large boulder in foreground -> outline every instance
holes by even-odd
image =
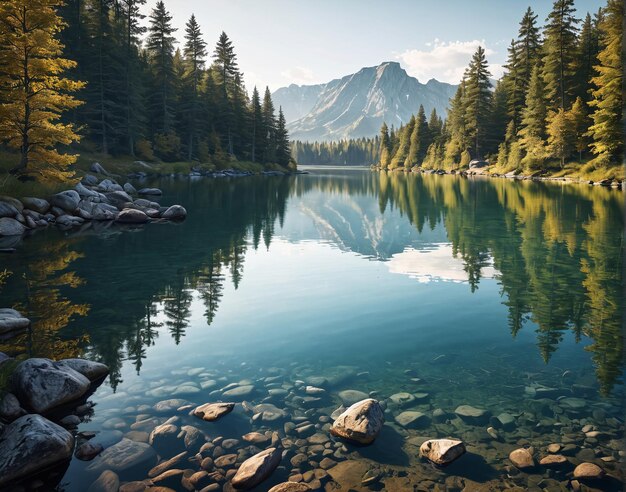
[[[236,489],[241,490],[247,490],[254,487],[269,477],[280,463],[282,456],[282,449],[279,447],[271,447],[255,455],[244,461],[231,481],[232,486]]]
[[[444,466],[450,464],[464,454],[466,450],[464,443],[460,440],[446,439],[435,439],[424,442],[420,447],[420,455],[435,464],[440,466]]]
[[[20,236],[26,231],[26,227],[16,220],[16,219],[8,217],[2,217],[0,220],[0,236]]]
[[[50,204],[59,208],[66,212],[72,213],[76,210],[81,199],[77,191],[73,190],[67,190],[56,194],[52,196],[50,200]]]
[[[384,418],[383,411],[378,401],[374,399],[368,398],[353,404],[337,417],[330,430],[333,435],[363,444],[370,444],[376,438],[383,426],[384,422]]]
[[[16,368],[12,376],[12,384],[16,395],[23,406],[37,413],[44,413],[66,403],[76,400],[83,396],[90,387],[90,380],[82,374],[61,362],[56,362],[43,358],[32,358],[21,362]]]
[[[63,428],[39,415],[24,415],[5,427],[0,437],[0,489],[4,490],[4,486],[13,485],[18,481],[54,465],[62,463],[71,458],[74,441],[72,434]]]
[[[108,375],[109,369],[106,365],[98,362],[77,358],[73,358],[69,359],[62,359],[59,363],[71,368],[86,377],[91,381],[96,381]]]

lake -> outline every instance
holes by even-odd
[[[90,398],[96,407],[77,430],[97,433],[92,441],[108,446],[123,438],[145,442],[154,427],[172,417],[175,427],[192,426],[201,431],[194,452],[207,441],[199,459],[187,454],[174,469],[199,471],[202,461],[217,482],[219,491],[237,463],[256,451],[242,436],[251,432],[279,431],[286,450],[281,465],[258,491],[291,477],[331,490],[475,490],[479,489],[565,490],[574,465],[590,460],[609,473],[596,490],[622,490],[624,450],[623,227],[622,192],[597,187],[540,182],[397,173],[387,174],[361,169],[312,169],[309,175],[223,179],[169,179],[155,183],[164,190],[163,203],[180,203],[188,209],[187,221],[125,228],[106,223],[77,233],[48,229],[25,239],[14,254],[1,256],[2,268],[12,272],[0,295],[0,306],[15,306],[34,321],[30,332],[0,344],[0,352],[35,357],[87,357],[107,363],[112,373]],[[371,395],[385,404],[385,427],[372,446],[356,447],[330,436],[331,413],[361,395]],[[436,468],[418,458],[419,445],[427,438],[450,436],[465,441],[468,453],[446,468]],[[522,473],[510,465],[510,451],[532,445],[538,461],[552,443],[569,461],[558,469],[538,466]],[[101,463],[75,460],[61,474],[59,491],[85,491],[102,470]],[[245,402],[218,422],[205,422],[189,414],[189,406],[219,400]],[[145,480],[154,462],[147,459],[119,469],[121,481]],[[164,478],[159,484],[183,491],[191,471]],[[162,459],[170,458],[184,447],[176,440],[155,447]],[[457,417],[455,410],[463,404],[482,410],[475,420]],[[394,419],[407,410],[423,414],[404,427]],[[367,473],[373,484],[360,485]]]

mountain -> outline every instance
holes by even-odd
[[[397,62],[385,62],[378,66],[364,68],[354,74],[322,84],[305,86],[292,85],[279,89],[273,93],[272,97],[276,106],[282,106],[287,121],[291,139],[308,141],[319,140],[337,140],[345,138],[371,137],[378,133],[383,122],[397,127],[409,120],[412,114],[416,114],[421,103],[424,106],[427,116],[434,107],[440,115],[445,116],[449,101],[456,91],[457,86],[431,79],[425,84],[420,83],[416,78],[409,76]]]

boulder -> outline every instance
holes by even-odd
[[[119,488],[120,482],[118,475],[114,472],[110,470],[104,470],[100,475],[97,480],[93,482],[86,492],[118,492]]]
[[[145,208],[151,208],[156,209],[158,210],[160,206],[157,202],[151,201],[143,198],[139,198],[134,201],[134,204],[140,207]]]
[[[136,189],[132,184],[127,182],[123,186],[123,191],[124,191],[129,194],[137,194],[137,190]]]
[[[541,459],[539,463],[542,467],[543,466],[550,468],[555,468],[560,467],[569,463],[569,462],[565,456],[558,454],[550,454]]]
[[[45,200],[40,198],[30,197],[25,197],[21,199],[21,201],[25,208],[35,211],[41,214],[45,214],[49,210],[50,206],[49,202]]]
[[[26,329],[30,324],[30,320],[22,316],[18,311],[12,309],[4,308],[0,310],[0,335],[11,332]]]
[[[156,464],[157,459],[157,455],[155,451],[148,443],[136,442],[124,437],[122,440],[107,448],[91,462],[87,469],[88,472],[100,472],[108,469],[118,473],[127,472],[131,470],[137,474],[146,473]]]
[[[269,492],[306,492],[312,490],[306,483],[298,482],[285,482],[276,485],[269,490]]]
[[[142,224],[148,222],[150,219],[145,213],[139,210],[131,209],[127,208],[122,210],[117,217],[116,222],[127,224]]]
[[[107,192],[124,191],[122,186],[112,180],[108,179],[104,179],[97,185],[97,189],[102,192]]]
[[[428,426],[430,422],[430,418],[422,412],[414,411],[405,411],[395,416],[395,421],[400,425],[405,428],[417,428],[424,427]]]
[[[107,201],[121,211],[128,204],[132,204],[133,202],[132,198],[124,191],[114,191],[112,192],[108,192],[105,194]]]
[[[9,422],[13,421],[25,413],[23,409],[20,406],[19,401],[16,396],[11,393],[5,393],[3,397],[1,397],[0,402],[0,417],[4,420]]]
[[[95,173],[97,174],[110,175],[110,173],[106,171],[100,163],[97,162],[93,162],[90,167],[90,171]]]
[[[86,174],[82,179],[81,182],[86,185],[89,186],[97,186],[98,182],[99,182],[98,178],[90,174]]]
[[[573,474],[574,478],[579,479],[586,480],[598,480],[603,478],[607,474],[604,470],[596,464],[587,462],[583,462],[577,466],[574,470]]]
[[[92,382],[100,379],[108,375],[109,369],[106,365],[98,362],[77,358],[73,358],[69,359],[62,359],[59,363],[69,367],[86,377]]]
[[[0,196],[0,202],[3,202],[8,204],[11,205],[16,208],[19,213],[23,213],[24,206],[21,201],[13,197],[5,196]]]
[[[64,214],[57,217],[55,221],[56,224],[65,227],[75,227],[81,225],[86,220],[81,217],[70,215]]]
[[[42,358],[31,358],[22,362],[16,367],[12,376],[12,384],[16,395],[24,407],[39,413],[44,413],[63,404],[79,399],[87,392],[90,386],[90,382],[88,378],[66,365]]]
[[[67,190],[56,194],[51,197],[50,203],[53,207],[57,207],[63,211],[73,213],[77,208],[81,198],[77,191],[73,190]]]
[[[165,423],[154,428],[149,437],[149,443],[159,454],[163,455],[163,451],[170,453],[174,452],[177,453],[184,449],[184,445],[183,440],[178,437],[179,433],[179,429],[175,424]]]
[[[187,217],[187,212],[185,208],[180,205],[172,205],[162,214],[162,218],[175,221],[179,220],[183,220]]]
[[[455,409],[455,414],[462,420],[466,423],[474,425],[480,425],[486,423],[489,416],[489,414],[486,410],[473,407],[469,405],[461,405]]]
[[[162,195],[162,191],[160,189],[156,188],[143,188],[138,190],[138,194],[143,195],[151,195],[158,196]]]
[[[197,407],[193,410],[193,414],[198,417],[206,421],[215,421],[225,415],[229,413],[234,409],[235,403],[207,403]]]
[[[450,464],[464,454],[466,450],[464,443],[460,440],[448,439],[432,439],[424,442],[420,447],[420,455],[437,465],[444,466]]]
[[[93,220],[101,221],[112,220],[116,219],[119,213],[118,209],[111,205],[104,203],[96,203],[93,207],[91,213]]]
[[[533,468],[535,465],[535,461],[533,456],[534,450],[531,446],[531,448],[520,448],[513,451],[509,454],[509,459],[513,464],[513,465],[519,469],[524,469]]]
[[[247,490],[252,488],[267,479],[280,463],[282,456],[282,449],[271,447],[249,458],[243,462],[230,482],[234,488],[240,490]]]
[[[0,437],[0,489],[4,489],[5,486],[14,485],[20,480],[31,476],[39,471],[64,462],[71,458],[74,441],[72,434],[58,425],[39,415],[24,415],[5,427]]]
[[[26,227],[19,222],[13,218],[7,217],[2,217],[0,220],[0,236],[20,236],[26,231]]]
[[[75,189],[80,196],[83,197],[99,197],[99,193],[90,189],[87,188],[80,182],[75,185]]]
[[[14,218],[20,213],[17,208],[13,205],[9,203],[2,201],[0,201],[0,218],[3,217],[7,217]]]
[[[374,399],[368,398],[352,405],[339,415],[331,427],[330,431],[333,435],[363,444],[370,444],[377,436],[382,428],[384,421],[383,411],[378,401]]]

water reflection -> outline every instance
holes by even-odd
[[[508,313],[508,325],[513,338],[528,325],[536,331],[536,346],[547,363],[569,331],[578,341],[587,336],[601,391],[607,395],[620,380],[623,362],[622,315],[624,309],[622,272],[623,258],[621,195],[613,191],[581,186],[559,186],[554,184],[352,171],[336,171],[308,176],[163,183],[168,201],[183,203],[191,213],[184,225],[164,224],[122,233],[65,235],[52,230],[27,239],[15,255],[3,257],[4,267],[13,272],[0,296],[2,305],[15,305],[36,320],[31,331],[0,346],[3,352],[58,358],[82,355],[101,359],[111,367],[111,385],[120,384],[122,362],[128,359],[139,373],[149,348],[165,335],[182,345],[190,324],[194,299],[200,299],[204,306],[204,319],[209,327],[217,316],[227,281],[237,288],[245,279],[245,259],[249,249],[269,248],[275,235],[290,241],[327,241],[373,260],[389,262],[389,271],[412,275],[418,280],[466,282],[472,293],[487,279],[495,278]]]

